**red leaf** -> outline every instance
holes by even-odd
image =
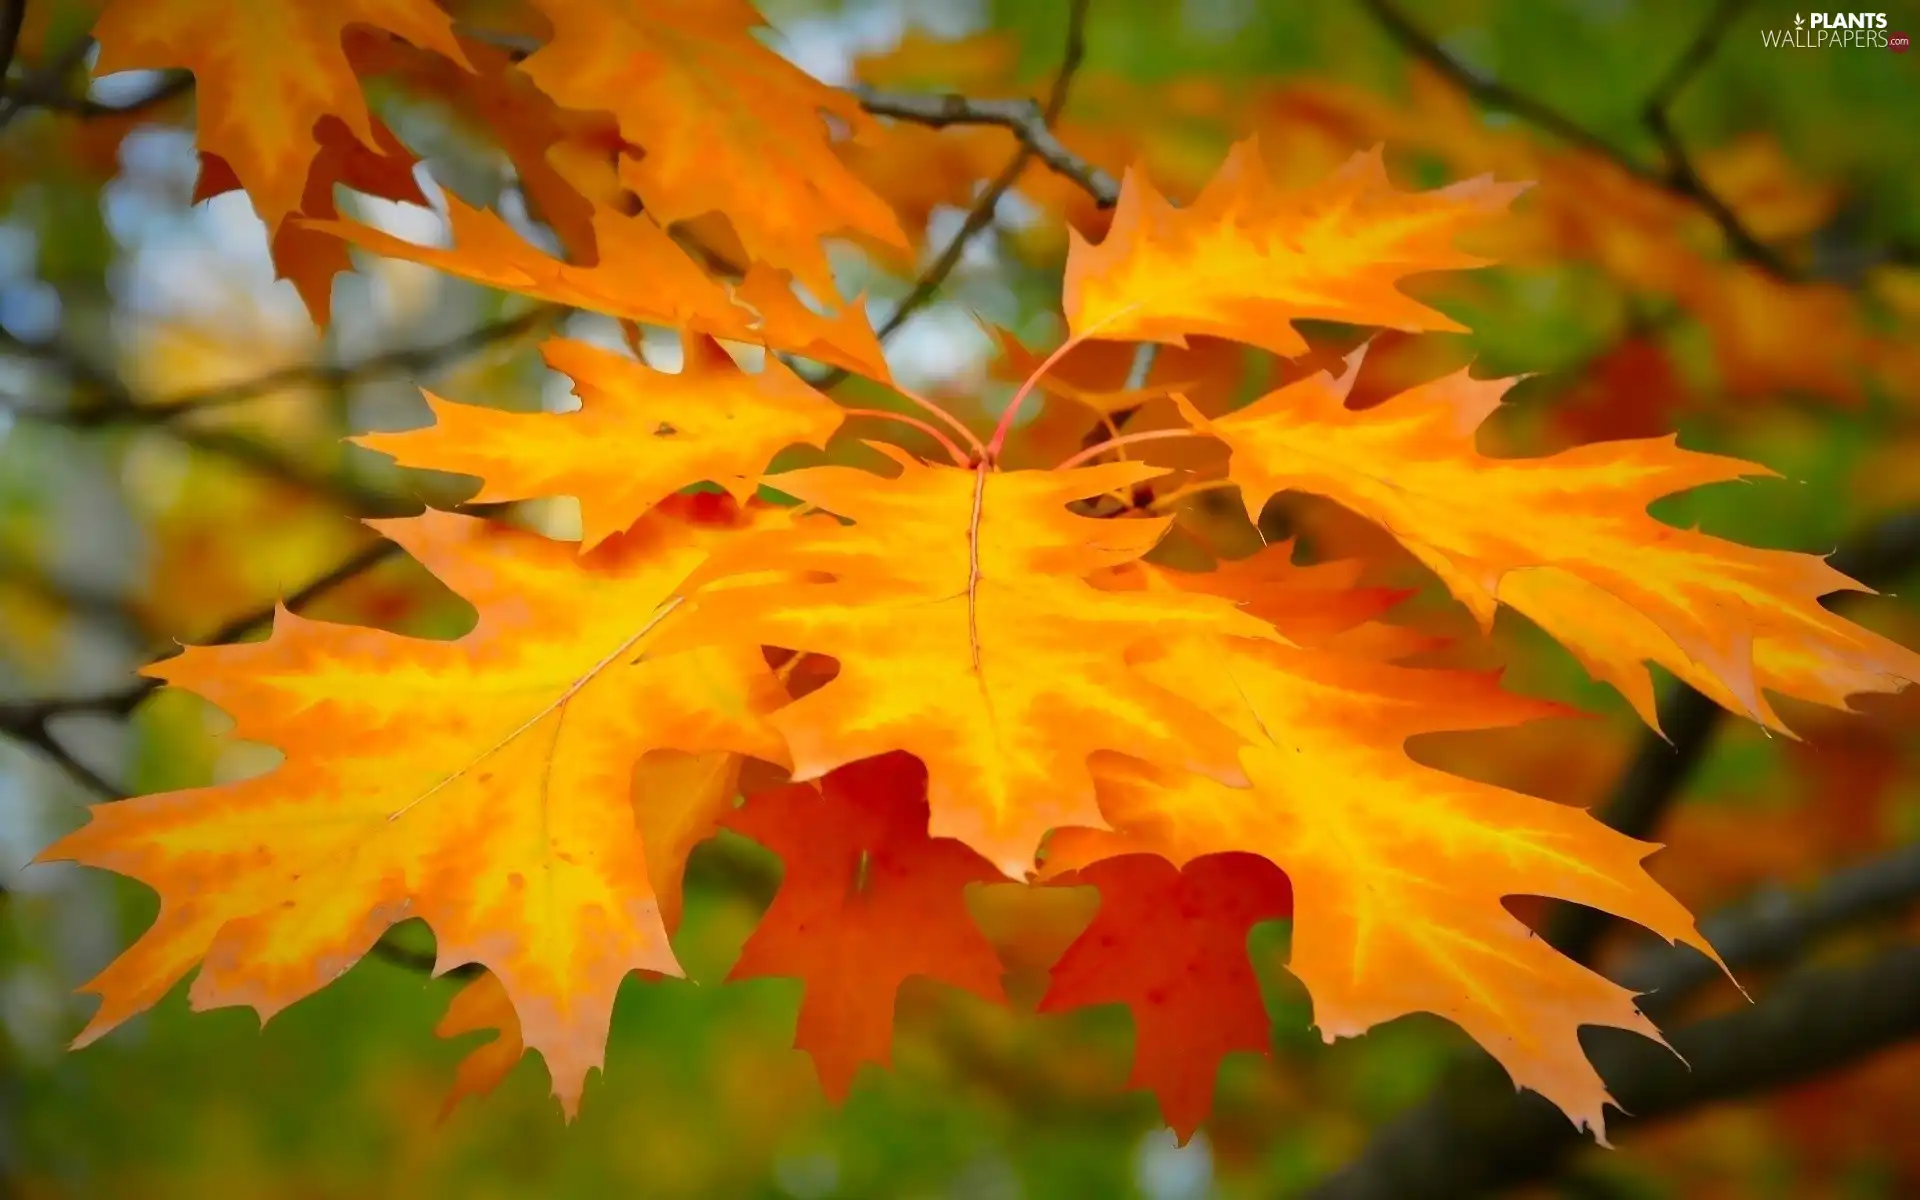
[[[1164,1118],[1183,1145],[1209,1113],[1219,1062],[1235,1050],[1269,1051],[1269,1022],[1247,954],[1247,934],[1257,922],[1292,916],[1293,900],[1290,881],[1276,866],[1257,855],[1234,852],[1195,857],[1183,870],[1155,854],[1133,854],[1102,860],[1058,880],[1061,884],[1096,885],[1102,900],[1094,920],[1054,967],[1052,984],[1039,1006],[1042,1013],[1110,1003],[1126,1003],[1135,1018],[1136,1046],[1129,1086],[1153,1090]]]
[[[795,1045],[812,1055],[826,1094],[843,1100],[861,1063],[889,1063],[896,991],[908,976],[925,975],[1003,1004],[1002,965],[965,906],[964,889],[968,883],[1002,881],[1002,873],[956,840],[928,838],[927,771],[914,756],[896,752],[856,762],[827,774],[820,787],[797,785],[753,797],[722,824],[758,841],[782,857],[786,868],[782,886],[730,975],[730,981],[769,975],[800,977],[806,984]]]

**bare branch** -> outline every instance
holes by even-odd
[[[113,376],[88,364],[74,351],[57,343],[15,343],[23,352],[56,364],[95,388],[105,401],[84,407],[57,409],[28,406],[16,398],[0,396],[0,402],[20,416],[79,429],[120,424],[162,424],[191,413],[228,407],[267,397],[284,389],[306,386],[346,386],[397,373],[418,373],[436,370],[451,360],[547,328],[564,310],[554,305],[542,305],[515,316],[493,321],[439,342],[423,346],[392,349],[343,366],[327,363],[296,364],[239,382],[215,386],[159,401],[141,402]]]
[[[1920,899],[1920,842],[1914,842],[1834,872],[1800,895],[1777,885],[1765,886],[1743,902],[1704,919],[1701,932],[1734,970],[1774,965],[1790,960],[1832,932],[1863,921],[1900,912]],[[1610,974],[1615,981],[1645,995],[1640,1006],[1651,1014],[1672,1010],[1697,990],[1721,978],[1721,972],[1707,957],[1689,949],[1665,945],[1635,957]]]
[[[4,92],[6,80],[16,53],[26,14],[26,0],[0,0],[0,92]]]
[[[360,383],[389,374],[422,373],[437,370],[448,361],[547,328],[564,310],[556,306],[544,305],[513,317],[493,321],[431,345],[390,349],[345,366],[323,363],[294,365],[241,382],[209,388],[165,400],[134,405],[110,404],[53,415],[36,410],[31,415],[73,427],[126,423],[157,424],[188,414],[246,403],[290,387],[313,386],[336,387]]]
[[[1920,1034],[1920,946],[1904,946],[1857,965],[1808,972],[1783,980],[1752,1005],[1671,1033],[1672,1054],[1652,1041],[1618,1030],[1592,1031],[1592,1057],[1625,1113],[1609,1120],[1610,1133],[1704,1106],[1831,1072]],[[1306,1193],[1314,1200],[1447,1200],[1475,1197],[1549,1175],[1588,1140],[1537,1093],[1517,1093],[1497,1064],[1483,1058],[1455,1073],[1429,1100],[1379,1133],[1353,1164]]]
[[[1023,138],[1017,152],[982,192],[956,232],[877,331],[882,341],[891,336],[934,296],[957,265],[974,237],[990,225],[1001,198],[1011,189],[1037,154],[1032,141]],[[1085,55],[1084,27],[1090,0],[1072,0],[1064,55],[1045,103],[1038,108],[1042,128],[1050,126],[1064,107],[1074,77]],[[809,381],[816,387],[826,391],[844,381],[851,372],[837,368]]]
[[[883,92],[862,86],[851,89],[867,112],[937,128],[953,125],[991,125],[1008,129],[1047,166],[1088,193],[1100,207],[1111,207],[1118,199],[1119,185],[1106,171],[1069,150],[1050,129],[1044,108],[1034,100],[978,100],[951,93],[921,95]]]
[[[1409,54],[1425,63],[1481,103],[1513,113],[1575,146],[1608,160],[1634,178],[1688,201],[1716,222],[1736,256],[1751,262],[1776,279],[1792,282],[1800,277],[1777,253],[1756,239],[1723,199],[1706,186],[1692,168],[1669,124],[1668,109],[1673,98],[1713,54],[1732,14],[1743,6],[1742,0],[1720,0],[1715,13],[1663,81],[1643,111],[1643,119],[1661,143],[1667,162],[1665,170],[1651,168],[1549,105],[1479,73],[1451,56],[1387,0],[1360,0],[1382,29]]]
[[[91,36],[84,36],[75,40],[59,53],[51,56],[39,69],[21,80],[17,87],[0,88],[0,129],[4,129],[20,112],[39,105],[58,95],[66,77],[84,61],[93,44]]]

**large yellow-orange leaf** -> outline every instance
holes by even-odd
[[[1402,746],[1414,734],[1504,726],[1557,711],[1553,706],[1501,692],[1491,676],[1385,665],[1314,650],[1218,639],[1177,644],[1141,669],[1231,723],[1248,742],[1240,758],[1253,787],[1237,788],[1105,756],[1098,760],[1101,806],[1115,831],[1065,830],[1049,843],[1047,873],[1069,871],[1115,854],[1150,851],[1182,864],[1202,855],[1238,850],[1261,854],[1283,869],[1295,889],[1291,969],[1312,996],[1315,1022],[1330,1041],[1416,1011],[1438,1014],[1458,1024],[1500,1060],[1518,1083],[1543,1093],[1578,1122],[1600,1132],[1608,1096],[1575,1036],[1582,1025],[1616,1026],[1659,1037],[1627,991],[1558,953],[1501,904],[1507,896],[1554,896],[1609,912],[1711,953],[1682,905],[1657,886],[1640,863],[1656,847],[1619,834],[1582,811],[1447,774],[1410,760]]]
[[[1253,139],[1234,145],[1219,170],[1191,205],[1176,209],[1137,171],[1128,171],[1108,234],[1097,246],[1071,233],[1062,304],[1074,335],[1185,344],[1186,335],[1201,334],[1259,346],[1289,357],[1306,352],[1308,344],[1290,324],[1297,319],[1321,319],[1411,331],[1461,331],[1463,327],[1400,291],[1399,283],[1415,273],[1486,265],[1487,260],[1454,249],[1455,235],[1506,207],[1525,186],[1478,179],[1423,193],[1398,192],[1390,186],[1379,150],[1357,156],[1324,184],[1290,193],[1276,187]]]
[[[466,205],[450,194],[445,197],[452,244],[446,249],[415,244],[359,222],[336,220],[302,222],[385,256],[421,263],[463,278],[518,294],[638,322],[690,330],[803,355],[883,381],[890,379],[881,347],[857,300],[830,318],[805,309],[772,269],[757,263],[733,292],[703,271],[651,218],[595,209],[590,222],[598,260],[587,266],[553,258],[517,235],[497,214]]]
[[[1170,590],[1126,593],[1097,590],[1084,577],[1143,555],[1167,529],[1165,520],[1098,520],[1071,514],[1066,504],[1162,473],[1140,463],[1116,463],[1063,472],[974,470],[924,465],[894,450],[903,472],[893,480],[845,467],[813,468],[774,475],[770,485],[851,522],[811,521],[742,542],[724,558],[747,570],[831,574],[831,582],[748,584],[700,597],[685,632],[689,637],[738,639],[829,655],[840,662],[835,679],[773,715],[792,753],[796,780],[814,779],[846,763],[896,750],[910,751],[930,769],[931,832],[967,843],[1016,879],[1026,875],[1041,837],[1051,827],[1101,823],[1086,762],[1095,749],[1118,749],[1172,765],[1195,765],[1236,777],[1233,741],[1218,724],[1130,670],[1125,655],[1136,643],[1180,629],[1270,637],[1272,630],[1222,600]]]
[[[378,146],[367,104],[341,42],[345,27],[358,23],[384,30],[466,65],[449,16],[429,0],[112,0],[92,31],[100,46],[96,75],[142,69],[186,68],[195,74],[199,149],[218,156],[230,166],[273,235],[289,215],[299,212],[311,165],[319,150],[314,126],[324,117],[337,117],[365,148]]]
[[[359,445],[393,456],[402,465],[479,476],[486,484],[472,500],[484,503],[563,495],[579,499],[585,551],[628,527],[667,496],[699,482],[718,482],[742,502],[751,496],[772,456],[795,442],[823,446],[841,422],[843,411],[771,356],[758,374],[745,372],[714,342],[700,335],[683,335],[684,363],[679,373],[662,372],[620,354],[577,341],[554,338],[541,347],[546,363],[572,377],[582,406],[572,413],[515,413],[448,402],[426,393],[437,423],[419,430],[361,435]]]
[[[334,980],[398,919],[422,917],[437,934],[440,969],[475,961],[500,978],[530,1046],[542,1053],[563,1106],[572,1113],[587,1072],[599,1065],[616,989],[630,970],[678,974],[629,798],[634,765],[651,747],[737,751],[781,761],[784,752],[760,715],[783,695],[754,647],[721,647],[657,656],[650,643],[685,579],[731,529],[661,511],[589,556],[547,539],[441,513],[375,524],[478,610],[476,626],[459,640],[433,641],[278,614],[268,641],[191,649],[148,670],[157,678],[200,694],[234,715],[234,736],[279,747],[287,757],[277,769],[239,783],[150,796],[94,807],[93,820],[42,855],[113,869],[160,892],[161,914],[141,939],[87,986],[103,1003],[79,1039],[84,1044],[152,1004],[200,961],[190,998],[196,1007],[248,1004],[265,1017]]]
[[[830,301],[838,297],[820,239],[837,232],[852,230],[903,248],[908,244],[891,210],[834,153],[824,115],[859,129],[868,119],[852,95],[817,82],[752,37],[761,17],[746,0],[605,0],[591,5],[568,0],[533,0],[553,24],[553,38],[521,65],[529,77],[552,98],[571,109],[612,111],[626,140],[644,148],[644,157],[623,159],[621,175],[657,220],[666,225],[715,212],[725,213],[752,259],[792,272],[815,294]]]
[[[1267,395],[1241,411],[1213,420],[1187,409],[1188,420],[1231,447],[1229,474],[1252,515],[1285,488],[1321,494],[1378,523],[1434,571],[1485,626],[1501,601],[1515,607],[1568,646],[1593,675],[1619,688],[1651,724],[1656,718],[1644,661],[1655,660],[1729,709],[1783,730],[1765,690],[1840,708],[1853,693],[1897,690],[1920,675],[1920,656],[1821,607],[1819,597],[1839,590],[1867,590],[1814,555],[1754,548],[1658,522],[1645,509],[1656,498],[1699,486],[1771,473],[1756,464],[1680,449],[1673,437],[1587,444],[1539,459],[1495,459],[1476,450],[1475,433],[1514,380],[1474,380],[1463,370],[1355,412],[1343,403],[1361,356],[1356,351],[1343,378],[1322,373]]]

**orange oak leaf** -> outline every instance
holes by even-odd
[[[659,656],[651,643],[684,581],[731,528],[663,509],[586,557],[564,544],[445,513],[373,523],[478,610],[476,626],[459,640],[431,641],[278,613],[268,641],[196,648],[149,668],[150,675],[200,694],[235,716],[234,737],[280,747],[283,765],[246,781],[95,806],[92,820],[42,855],[110,868],[148,883],[161,894],[161,914],[143,937],[88,985],[103,1004],[78,1040],[83,1045],[150,1005],[200,961],[189,998],[197,1008],[250,1004],[264,1019],[342,974],[398,919],[422,917],[437,934],[440,970],[475,961],[500,979],[568,1114],[575,1110],[586,1073],[599,1065],[616,990],[630,970],[678,974],[630,798],[634,764],[652,747],[754,754],[779,763],[785,753],[761,716],[782,695],[756,647],[734,646]]]
[[[1269,543],[1248,558],[1219,560],[1210,571],[1180,571],[1145,563],[1128,563],[1096,581],[1101,586],[1124,590],[1170,588],[1231,599],[1243,611],[1273,625],[1290,643],[1318,647],[1380,616],[1409,595],[1402,589],[1355,586],[1366,564],[1354,558],[1306,565],[1293,562],[1294,542],[1288,541]]]
[[[338,117],[325,116],[316,123],[314,136],[319,150],[311,165],[300,208],[301,215],[329,219],[338,217],[334,191],[337,184],[390,200],[426,204],[412,170],[417,160],[378,118],[368,118],[377,150],[361,144]],[[292,282],[316,325],[329,323],[332,283],[335,275],[352,270],[346,245],[336,238],[295,223],[285,223],[272,236],[270,248],[277,276]],[[204,152],[193,200],[197,202],[241,188],[242,182],[225,160]],[[450,73],[458,73],[450,64],[443,64]]]
[[[1492,675],[1393,666],[1336,653],[1230,639],[1173,642],[1140,668],[1232,725],[1246,740],[1240,759],[1252,786],[1243,789],[1105,754],[1097,760],[1101,807],[1113,830],[1063,829],[1048,842],[1047,876],[1123,854],[1156,852],[1178,863],[1230,850],[1260,854],[1285,871],[1295,894],[1291,969],[1311,995],[1315,1022],[1329,1041],[1414,1012],[1431,1012],[1457,1023],[1500,1061],[1518,1084],[1539,1091],[1580,1124],[1602,1134],[1606,1091],[1576,1038],[1581,1025],[1608,1025],[1659,1037],[1628,991],[1558,953],[1502,905],[1507,896],[1552,896],[1609,912],[1712,955],[1683,905],[1658,887],[1641,863],[1657,847],[1616,833],[1585,812],[1425,767],[1406,756],[1404,742],[1419,733],[1503,727],[1565,710],[1501,691]]]
[[[1272,636],[1271,629],[1220,599],[1175,591],[1122,593],[1096,589],[1084,577],[1142,556],[1161,538],[1167,520],[1102,521],[1070,513],[1067,503],[1162,473],[1140,463],[1118,463],[1061,472],[976,470],[924,465],[899,450],[874,443],[903,468],[893,480],[845,467],[808,468],[772,476],[771,486],[851,522],[809,521],[742,541],[709,568],[820,574],[831,581],[746,584],[698,598],[680,637],[743,640],[833,656],[840,664],[836,678],[771,717],[791,749],[795,780],[810,780],[848,763],[896,750],[913,752],[930,770],[931,833],[964,841],[1018,880],[1028,872],[1041,837],[1053,826],[1101,824],[1085,759],[1097,749],[1123,749],[1157,761],[1237,775],[1225,729],[1132,672],[1125,655],[1134,644],[1181,630]]]
[[[593,5],[564,0],[533,0],[553,25],[553,37],[520,66],[545,93],[571,109],[612,111],[626,140],[645,149],[643,157],[622,159],[621,175],[658,221],[667,225],[719,211],[727,216],[752,259],[791,272],[818,296],[829,301],[839,298],[820,239],[846,229],[904,249],[908,243],[892,211],[834,155],[823,113],[857,129],[869,121],[852,94],[822,85],[755,39],[751,31],[763,21],[747,0],[607,0]]]
[[[716,337],[790,351],[882,381],[890,379],[881,347],[857,300],[831,317],[808,311],[781,282],[778,273],[758,264],[731,294],[726,286],[708,275],[650,218],[596,210],[590,219],[598,260],[586,266],[550,257],[514,232],[496,213],[474,208],[446,195],[452,248],[424,247],[355,221],[315,220],[303,223],[382,255],[425,264],[461,278],[535,298],[642,323],[694,330]]]
[[[229,164],[273,237],[288,217],[302,211],[314,159],[321,151],[316,125],[325,117],[337,118],[363,147],[379,146],[368,107],[341,42],[346,26],[359,24],[383,30],[465,65],[449,16],[428,0],[333,0],[321,5],[295,0],[111,0],[92,29],[101,49],[94,71],[101,76],[129,70],[184,68],[195,74],[199,148]]]
[[[655,890],[662,925],[670,935],[679,925],[683,904],[681,880],[690,852],[719,829],[720,818],[732,812],[745,757],[724,751],[693,755],[671,750],[649,752],[633,769],[632,798],[636,824],[645,852],[648,876]],[[461,1061],[440,1113],[443,1121],[465,1096],[482,1096],[493,1091],[525,1053],[519,1018],[504,987],[496,975],[482,973],[455,995],[434,1033],[444,1038],[491,1030],[499,1036],[476,1047]]]
[[[592,218],[596,207],[614,209],[623,194],[614,165],[625,145],[610,115],[562,109],[529,81],[506,50],[465,36],[458,40],[470,69],[462,69],[442,58],[389,37],[355,36],[362,31],[350,30],[346,43],[350,61],[362,76],[383,75],[397,78],[418,92],[442,101],[485,136],[491,137],[513,163],[517,184],[534,216],[548,225],[573,260],[591,263],[596,255]]]
[[[824,1090],[831,1099],[844,1099],[861,1064],[890,1062],[896,992],[907,977],[926,976],[1003,1004],[1002,967],[992,946],[970,916],[964,900],[966,885],[1000,878],[993,866],[959,842],[927,835],[926,769],[909,755],[894,753],[840,767],[815,786],[797,785],[751,797],[723,823],[780,855],[786,868],[781,887],[728,978],[733,981],[764,976],[797,976],[806,984],[795,1045],[812,1055]]]
[[[1390,188],[1380,151],[1359,155],[1322,184],[1293,193],[1279,191],[1253,139],[1235,144],[1220,169],[1190,206],[1175,209],[1136,170],[1128,171],[1108,235],[1096,246],[1071,233],[1062,304],[1073,335],[1186,344],[1186,335],[1201,334],[1251,344],[1291,357],[1309,349],[1292,321],[1318,319],[1414,331],[1461,331],[1464,327],[1402,293],[1398,283],[1414,273],[1486,265],[1487,261],[1452,248],[1456,234],[1506,207],[1525,186],[1477,179],[1430,192],[1404,193]]]
[[[1180,867],[1154,854],[1129,854],[1103,860],[1058,878],[1059,883],[1097,886],[1101,901],[1092,922],[1052,968],[1051,984],[1038,1009],[1049,1014],[1089,1005],[1125,1003],[1133,1014],[1137,1036],[1129,1086],[1153,1090],[1165,1120],[1183,1145],[1210,1112],[1219,1063],[1229,1051],[1269,1052],[1269,1021],[1248,956],[1247,937],[1255,923],[1292,915],[1292,892],[1286,876],[1264,859],[1246,852],[1197,856]]]
[[[1729,709],[1784,731],[1765,690],[1841,708],[1852,693],[1895,691],[1920,675],[1920,656],[1821,607],[1821,595],[1864,588],[1815,555],[1749,547],[1661,523],[1645,511],[1654,499],[1698,486],[1771,473],[1756,464],[1679,449],[1674,437],[1587,444],[1539,459],[1496,459],[1478,452],[1474,435],[1515,380],[1477,380],[1460,370],[1358,412],[1344,404],[1363,351],[1357,351],[1342,379],[1325,372],[1269,394],[1228,417],[1209,419],[1187,407],[1188,421],[1230,446],[1229,472],[1251,516],[1285,488],[1322,494],[1385,528],[1437,575],[1486,627],[1501,601],[1515,607],[1567,646],[1593,675],[1619,689],[1650,724],[1656,724],[1652,685],[1643,663],[1654,660]]]
[[[625,356],[579,341],[553,338],[541,346],[547,364],[573,378],[582,407],[573,412],[516,413],[448,402],[426,392],[436,424],[411,431],[367,434],[354,439],[360,446],[391,455],[403,465],[479,476],[486,484],[472,500],[484,503],[564,495],[580,500],[584,551],[625,529],[665,497],[699,482],[718,482],[743,503],[753,494],[770,459],[787,446],[802,442],[822,447],[842,421],[843,411],[774,357],[757,373],[744,372],[712,339],[688,333],[682,337],[683,365],[677,373],[662,372]]]
[[[455,1038],[466,1034],[493,1031],[498,1036],[472,1049],[456,1068],[456,1076],[442,1105],[439,1119],[444,1121],[463,1098],[483,1096],[495,1090],[525,1053],[519,1021],[514,1005],[498,976],[483,972],[456,993],[434,1031],[436,1037]]]
[[[657,896],[662,922],[670,934],[678,929],[683,909],[683,878],[688,859],[697,846],[718,831],[722,818],[731,813],[742,788],[742,771],[749,760],[740,754],[723,750],[694,754],[670,748],[650,752],[634,768],[632,795],[635,822],[644,846],[649,876]],[[769,687],[765,694],[769,699],[779,694]]]

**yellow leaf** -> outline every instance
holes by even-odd
[[[549,96],[571,109],[612,111],[626,140],[645,149],[644,157],[622,159],[622,177],[661,223],[670,224],[715,212],[725,213],[753,259],[790,271],[823,300],[839,298],[819,239],[846,229],[904,248],[908,244],[891,210],[834,155],[823,113],[857,129],[869,120],[851,94],[818,83],[751,36],[761,17],[746,0],[615,0],[586,5],[570,0],[534,0],[553,25],[553,38],[521,65],[525,73]]]
[[[736,751],[782,761],[784,751],[759,714],[783,696],[755,647],[732,646],[654,657],[651,644],[683,581],[729,529],[660,512],[589,556],[545,539],[442,513],[375,523],[479,611],[474,630],[456,641],[417,640],[374,629],[311,622],[282,610],[266,642],[193,648],[148,670],[171,685],[195,691],[235,716],[234,736],[279,747],[287,757],[275,771],[234,784],[154,795],[94,807],[92,822],[49,848],[42,857],[111,868],[157,889],[161,914],[141,939],[87,986],[103,1003],[78,1040],[83,1045],[154,1002],[200,961],[189,996],[196,1008],[249,1004],[265,1018],[344,973],[396,920],[420,916],[436,932],[440,969],[475,961],[498,977],[570,1115],[588,1071],[599,1066],[616,990],[630,970],[678,974],[630,798],[634,764],[652,747]]]
[[[357,444],[392,456],[403,465],[479,476],[486,484],[473,501],[487,503],[564,495],[580,500],[585,551],[624,530],[665,497],[700,481],[720,483],[742,503],[752,495],[770,459],[780,450],[799,441],[822,447],[842,421],[842,411],[773,357],[757,375],[742,371],[715,342],[697,335],[683,336],[684,365],[678,373],[661,372],[619,354],[576,341],[555,338],[541,348],[547,364],[573,377],[582,408],[571,413],[514,413],[448,402],[426,393],[437,423],[419,430],[361,435]]]
[[[526,296],[643,323],[683,329],[800,354],[883,381],[890,379],[881,348],[858,299],[832,318],[816,314],[802,306],[771,269],[757,264],[733,292],[703,272],[652,219],[595,209],[590,222],[598,258],[589,266],[554,259],[520,237],[495,213],[474,209],[450,195],[445,197],[453,245],[447,249],[418,245],[358,222],[339,220],[302,221],[305,226],[326,231],[380,255],[421,263],[462,278]]]
[[[1493,676],[1382,665],[1341,654],[1232,640],[1183,640],[1141,667],[1143,673],[1201,704],[1247,739],[1240,760],[1252,786],[1244,789],[1106,756],[1096,759],[1102,809],[1114,830],[1063,830],[1049,842],[1045,872],[1049,877],[1113,855],[1148,851],[1180,863],[1228,850],[1259,853],[1286,871],[1295,896],[1290,967],[1312,997],[1314,1022],[1329,1041],[1414,1012],[1435,1013],[1459,1025],[1499,1059],[1519,1085],[1539,1091],[1584,1126],[1602,1133],[1605,1089],[1577,1040],[1580,1026],[1606,1025],[1660,1037],[1628,991],[1558,953],[1501,904],[1507,895],[1553,896],[1610,912],[1713,955],[1684,907],[1659,887],[1640,864],[1656,847],[1615,832],[1584,811],[1446,774],[1407,758],[1403,743],[1415,734],[1506,726],[1559,711],[1553,706],[1501,692]]]
[[[1085,759],[1096,749],[1121,749],[1169,764],[1235,773],[1232,741],[1214,721],[1131,672],[1125,654],[1138,643],[1184,628],[1272,637],[1272,631],[1223,600],[1173,591],[1122,593],[1096,589],[1085,576],[1139,558],[1160,538],[1169,523],[1161,520],[1098,520],[1069,513],[1067,503],[1163,473],[1138,463],[1117,463],[1063,472],[970,470],[921,464],[900,452],[878,446],[902,465],[902,475],[890,480],[846,467],[811,468],[772,476],[771,485],[851,522],[812,521],[743,542],[715,563],[832,576],[830,582],[748,584],[701,596],[681,634],[690,639],[744,640],[830,655],[840,662],[836,678],[772,716],[792,752],[796,780],[813,780],[844,764],[896,750],[911,751],[929,768],[932,835],[961,839],[1016,879],[1025,876],[1042,835],[1053,826],[1100,823]]]
[[[1290,322],[1300,319],[1330,320],[1418,332],[1463,330],[1456,322],[1408,297],[1397,285],[1414,273],[1486,265],[1486,260],[1452,249],[1456,234],[1504,208],[1525,186],[1478,179],[1419,194],[1392,190],[1379,151],[1357,156],[1322,184],[1290,194],[1275,188],[1253,139],[1236,144],[1192,205],[1176,209],[1136,170],[1128,171],[1108,235],[1097,246],[1072,233],[1062,303],[1073,335],[1185,344],[1187,334],[1204,334],[1255,345],[1292,357],[1309,348]]]
[[[1656,719],[1643,661],[1651,658],[1732,710],[1785,730],[1763,693],[1769,690],[1840,708],[1851,693],[1895,690],[1920,675],[1920,657],[1821,607],[1821,595],[1863,587],[1813,555],[1749,547],[1657,521],[1645,511],[1653,499],[1707,484],[1771,473],[1756,464],[1683,450],[1672,437],[1585,444],[1542,459],[1494,459],[1475,449],[1474,434],[1514,380],[1473,380],[1465,370],[1411,389],[1363,411],[1344,407],[1362,352],[1355,352],[1341,380],[1324,372],[1274,392],[1230,416],[1210,420],[1187,406],[1188,420],[1230,446],[1229,474],[1255,520],[1269,498],[1287,488],[1325,495],[1383,527],[1432,570],[1487,628],[1500,601],[1518,609],[1568,645],[1594,675],[1620,688],[1651,724]]]
[[[273,235],[289,215],[299,212],[311,165],[319,151],[314,126],[324,116],[338,117],[363,148],[378,149],[369,110],[341,42],[348,24],[370,25],[467,65],[448,15],[428,0],[133,0],[112,0],[92,31],[100,46],[96,75],[143,69],[186,68],[195,74],[199,150],[219,156],[230,166]]]

